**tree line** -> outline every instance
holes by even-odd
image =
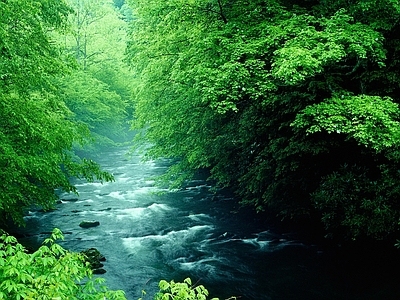
[[[232,187],[242,201],[260,211],[274,212],[282,218],[319,220],[328,236],[346,240],[394,238],[398,236],[400,211],[399,166],[400,125],[399,112],[399,23],[400,5],[398,1],[386,0],[336,1],[246,0],[167,0],[129,1],[134,12],[127,54],[134,71],[135,128],[146,128],[138,138],[152,145],[146,154],[150,158],[167,157],[180,158],[164,179],[178,185],[200,168],[209,169],[213,180],[220,186]]]
[[[108,181],[113,179],[111,175],[102,171],[95,162],[80,155],[81,149],[102,145],[107,145],[124,140],[123,133],[128,126],[127,121],[133,110],[129,102],[130,94],[128,67],[121,61],[124,53],[127,22],[111,1],[20,1],[14,0],[0,2],[0,136],[0,179],[1,183],[0,202],[0,212],[2,220],[11,219],[18,224],[22,224],[25,209],[36,205],[49,210],[55,203],[55,189],[62,189],[68,192],[74,192],[75,188],[69,179],[77,177],[93,180]]]
[[[124,54],[127,21],[123,13],[115,7],[113,1],[7,0],[0,3],[0,227],[4,227],[10,220],[17,225],[24,225],[24,216],[28,209],[39,208],[46,210],[53,208],[56,202],[55,191],[77,192],[71,178],[81,178],[91,181],[113,181],[112,175],[102,170],[96,162],[82,155],[83,148],[114,144],[125,139],[120,133],[128,126],[127,121],[132,111],[129,101],[129,70],[120,57]],[[126,299],[122,291],[109,291],[101,279],[93,279],[91,270],[81,254],[71,252],[54,243],[63,236],[56,228],[53,233],[36,252],[30,253],[13,237],[0,230],[0,299]]]

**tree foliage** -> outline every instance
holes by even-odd
[[[221,185],[233,186],[245,203],[255,206],[259,210],[272,210],[284,217],[310,216],[320,218],[329,233],[348,238],[374,237],[379,239],[399,231],[398,220],[400,216],[397,190],[399,162],[399,38],[396,33],[399,29],[400,7],[398,1],[304,1],[259,0],[255,1],[193,0],[143,1],[130,1],[134,14],[131,28],[128,59],[137,74],[135,92],[136,128],[147,127],[140,138],[150,143],[147,155],[151,158],[163,156],[179,158],[178,164],[172,167],[167,179],[182,181],[199,168],[209,168],[212,176]]]
[[[85,69],[92,65],[107,61],[111,61],[120,64],[124,55],[126,31],[127,24],[126,23],[113,5],[113,1],[101,0],[68,0],[67,2],[74,12],[69,15],[70,29],[64,36],[64,40],[67,51],[73,54],[79,64]]]
[[[69,0],[73,13],[69,15],[70,30],[59,38],[64,44],[64,53],[75,58],[78,69],[68,76],[64,76],[60,78],[61,93],[68,108],[74,113],[73,118],[87,126],[98,145],[124,139],[123,135],[127,128],[127,112],[130,95],[129,71],[123,60],[126,43],[127,24],[114,6],[112,1],[90,0],[81,1]]]
[[[183,282],[178,282],[172,281],[168,282],[165,280],[161,280],[159,283],[160,291],[155,295],[154,300],[206,300],[209,293],[207,289],[203,285],[193,286],[190,278],[186,278]],[[218,298],[213,298],[210,300],[218,300]]]
[[[118,93],[112,90],[108,84],[95,78],[91,73],[79,70],[77,70],[65,77],[60,82],[60,90],[61,96],[64,100],[66,105],[72,112],[71,116],[73,120],[84,125],[90,130],[92,139],[93,137],[98,143],[105,139],[110,140],[117,140],[123,133],[125,129],[126,108],[126,104]]]
[[[55,78],[64,75],[69,69],[54,38],[56,31],[61,32],[65,29],[70,8],[62,1],[15,1],[0,2],[0,145],[0,190],[0,212],[4,221],[4,215],[13,218],[17,223],[21,223],[24,209],[33,205],[40,205],[47,210],[55,203],[54,189],[61,188],[67,191],[76,191],[68,179],[72,176],[82,177],[92,180],[112,180],[111,174],[101,171],[93,161],[76,157],[71,151],[73,143],[79,143],[85,140],[88,135],[88,129],[72,120],[70,111],[58,96]]]
[[[0,299],[33,299],[37,300],[64,299],[126,299],[122,291],[110,291],[104,284],[104,279],[100,278],[92,279],[92,272],[89,266],[85,265],[85,259],[81,254],[70,252],[66,250],[56,243],[56,241],[64,238],[60,230],[54,229],[50,237],[46,239],[41,247],[30,255],[23,246],[17,242],[15,238],[4,233],[0,237]]]

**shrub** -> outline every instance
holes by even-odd
[[[104,278],[92,278],[92,271],[85,261],[82,254],[71,252],[65,249],[55,242],[63,238],[62,232],[58,229],[54,229],[50,237],[45,240],[40,248],[31,254],[19,243],[15,237],[8,235],[4,232],[0,233],[0,299],[50,300],[63,299],[116,299],[114,300],[126,299],[123,291],[110,291],[104,284]]]

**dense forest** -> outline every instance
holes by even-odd
[[[127,54],[135,75],[134,95],[136,128],[147,128],[140,137],[152,145],[146,155],[151,158],[164,157],[179,158],[179,163],[173,166],[164,179],[178,185],[199,168],[207,168],[218,185],[232,187],[243,201],[260,211],[272,211],[286,219],[319,219],[325,228],[327,237],[352,240],[369,238],[380,239],[397,237],[399,232],[399,162],[400,156],[399,105],[399,2],[390,0],[332,1],[239,1],[139,1],[130,2],[135,12]]]
[[[89,150],[128,141],[127,128],[139,131],[134,140],[137,146],[146,145],[144,157],[148,159],[171,158],[176,162],[160,180],[172,187],[179,187],[199,170],[207,170],[216,187],[227,187],[233,190],[242,203],[260,212],[266,211],[286,220],[312,220],[320,224],[326,237],[338,240],[399,240],[400,192],[400,3],[396,0],[307,0],[303,1],[279,0],[127,0],[2,0],[0,4],[0,209],[2,227],[11,222],[21,226],[26,209],[33,207],[51,209],[56,202],[58,190],[76,192],[73,178],[83,178],[89,181],[112,181],[113,177],[88,156]],[[13,237],[1,234],[0,266],[9,266],[0,270],[0,299],[61,299],[53,297],[74,295],[80,299],[124,299],[123,293],[97,289],[91,280],[85,287],[74,284],[91,273],[81,266],[82,258],[59,247],[54,241],[63,236],[55,230],[42,249],[29,256]],[[167,282],[163,282],[166,291],[171,288]],[[46,291],[47,295],[39,298],[40,291]],[[42,277],[33,276],[38,272],[44,272]],[[49,276],[59,279],[47,282]]]

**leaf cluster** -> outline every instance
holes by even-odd
[[[15,238],[4,233],[0,237],[0,299],[40,299],[44,300],[57,299],[126,299],[122,291],[111,291],[103,284],[104,280],[100,278],[93,279],[90,267],[85,264],[85,259],[81,254],[70,252],[66,250],[56,243],[57,240],[63,239],[63,235],[59,229],[54,229],[50,237],[46,239],[41,247],[30,255],[23,246],[17,242]]]
[[[156,300],[206,300],[209,293],[207,289],[203,285],[193,286],[190,278],[186,278],[183,282],[176,282],[172,281],[168,282],[165,280],[161,280],[159,283],[160,292],[157,293],[154,298]],[[218,300],[218,298],[213,298],[210,300]]]

